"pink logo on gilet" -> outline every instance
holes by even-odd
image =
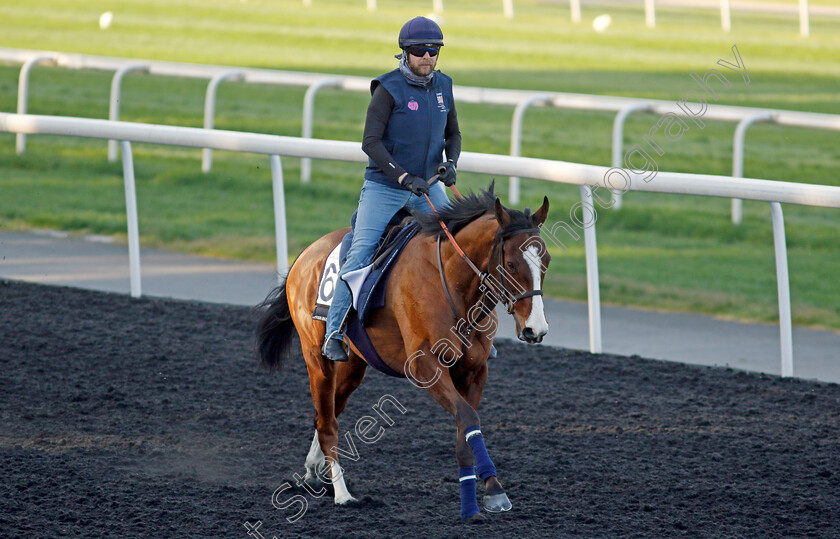
[[[417,111],[419,108],[419,104],[415,101],[409,101],[408,106],[408,108],[412,111]]]

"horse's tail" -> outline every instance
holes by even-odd
[[[286,288],[288,280],[288,275],[284,282],[272,290],[258,308],[261,314],[256,331],[256,343],[260,364],[270,370],[278,370],[291,355],[294,337],[297,332],[291,317]]]

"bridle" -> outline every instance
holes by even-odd
[[[482,271],[473,263],[460,247],[446,225],[437,212],[428,196],[424,194],[428,203],[437,217],[443,231],[456,251],[479,278],[479,286],[482,291],[479,302],[482,307],[482,312],[480,317],[463,328],[459,327],[459,331],[465,335],[469,335],[474,327],[501,301],[509,315],[513,312],[516,303],[524,299],[539,295],[543,296],[543,291],[536,289],[515,294],[511,293],[508,283],[518,284],[510,278],[505,270],[504,241],[515,235],[526,233],[539,235],[539,227],[523,228],[508,230],[499,229],[495,236],[486,270]],[[442,286],[456,320],[460,318],[446,281],[441,258],[441,234],[437,235],[437,255],[439,272]],[[499,280],[494,280],[491,271],[495,253],[498,253]],[[450,187],[459,198],[463,198],[454,185]],[[431,181],[437,178],[433,177]]]
[[[508,274],[504,269],[504,240],[513,236],[526,233],[539,235],[539,227],[530,227],[505,231],[501,229],[496,234],[488,263],[488,268],[485,272],[485,276],[489,276],[494,253],[498,251],[498,261],[497,268],[501,268],[499,272],[500,278],[501,296],[500,300],[505,307],[509,315],[513,312],[514,305],[519,301],[537,295],[543,296],[542,289],[536,289],[512,295],[507,285],[508,281],[514,283],[514,285],[519,286],[516,282],[511,280]],[[480,284],[484,284],[483,280]]]

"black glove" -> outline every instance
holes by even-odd
[[[417,176],[407,174],[402,180],[401,185],[416,195],[429,194],[429,187],[425,180]]]
[[[446,161],[438,165],[437,171],[439,175],[439,179],[445,186],[449,187],[455,184],[456,180],[456,168],[455,164],[451,161]]]

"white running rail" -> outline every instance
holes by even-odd
[[[29,73],[36,62],[44,62],[64,68],[110,70],[118,73],[139,63],[146,67],[143,71],[153,75],[204,79],[218,82],[225,74],[238,73],[236,79],[244,82],[307,87],[303,117],[303,137],[311,137],[313,121],[315,92],[326,86],[364,93],[370,92],[370,78],[363,77],[171,62],[153,61],[7,48],[0,48],[0,60],[24,64],[21,72],[18,114],[26,113]],[[622,156],[624,121],[632,111],[643,111],[660,115],[671,113],[684,117],[684,112],[672,101],[554,92],[496,89],[461,86],[455,86],[453,91],[457,102],[508,105],[518,107],[514,113],[511,146],[521,152],[522,117],[527,106],[538,105],[570,109],[615,112],[612,156]],[[816,129],[840,131],[840,115],[708,104],[701,117],[710,120],[738,122],[757,116],[772,116],[771,122],[781,125]],[[312,164],[306,159],[301,165],[301,182],[309,182]],[[208,89],[204,110],[215,112],[215,92]],[[519,183],[517,178],[511,183],[510,200],[519,200]],[[740,223],[740,201],[733,201],[733,222]],[[206,172],[210,167],[210,151],[204,152],[202,167]],[[18,136],[18,154],[25,150],[25,136]],[[109,158],[115,159],[116,145],[110,145]],[[616,196],[613,207],[620,208],[621,200]],[[212,125],[212,117],[205,116],[205,125]],[[736,151],[733,160],[740,159]]]
[[[302,157],[359,162],[368,161],[358,142],[319,140],[239,132],[78,118],[0,113],[0,133],[64,135],[119,140],[122,144],[128,215],[129,244],[139,245],[136,215],[130,208],[137,205],[133,187],[130,141],[265,154],[270,156],[274,190],[278,271],[282,273],[288,264],[283,187],[280,156]],[[627,188],[640,191],[735,198],[771,202],[780,308],[780,327],[782,376],[793,376],[792,335],[784,226],[780,203],[840,208],[840,187],[696,174],[661,172],[651,181],[639,181],[643,177],[622,171],[635,179]],[[609,189],[605,179],[612,168],[531,158],[464,152],[459,163],[461,171],[495,175],[519,176],[581,186],[582,204],[594,210],[592,202],[594,188]],[[586,245],[590,324],[590,352],[601,353],[600,310],[594,220],[584,231]],[[131,259],[133,294],[140,295],[139,246]],[[566,223],[559,221],[542,228],[544,235],[551,236],[557,226]]]

